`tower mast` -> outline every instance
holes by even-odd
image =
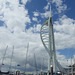
[[[55,72],[56,72],[56,56],[55,52],[56,54],[55,49],[55,45],[54,36],[53,25],[52,20],[51,7],[51,2],[50,4],[50,14],[48,22],[49,30],[49,46],[50,54],[49,52],[50,56],[49,54],[50,58],[50,67],[52,65]]]
[[[56,59],[56,54],[55,47],[54,34],[53,25],[52,20],[51,7],[51,3],[50,5],[50,9],[49,18],[46,19],[41,27],[40,34],[41,40],[45,48],[49,55],[48,59],[49,57],[48,67],[48,71],[52,70],[50,68],[51,65],[53,68],[53,72],[57,73],[56,72],[56,70],[60,71],[65,73],[66,71],[64,69],[59,63]]]

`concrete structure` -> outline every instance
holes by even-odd
[[[40,36],[43,44],[45,48],[49,55],[48,59],[49,57],[48,66],[48,71],[52,71],[50,69],[51,64],[53,67],[53,72],[59,71],[64,72],[65,72],[65,71],[61,65],[59,63],[56,58],[55,44],[54,37],[53,25],[52,21],[51,8],[51,4],[50,6],[50,14],[49,18],[47,18],[45,22],[43,24],[40,31]]]

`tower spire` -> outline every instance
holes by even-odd
[[[50,5],[50,17],[52,17],[51,10],[51,2]]]
[[[46,20],[41,27],[40,34],[42,42],[45,48],[49,55],[48,60],[49,58],[48,65],[48,70],[51,71],[50,66],[53,66],[53,72],[57,73],[56,72],[56,71],[60,71],[65,73],[65,71],[61,65],[59,63],[56,58],[55,44],[54,33],[52,20],[51,7],[51,1],[50,3],[50,7],[49,18],[47,19]]]

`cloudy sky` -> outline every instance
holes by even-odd
[[[41,64],[42,62],[43,69],[47,69],[48,59],[48,54],[43,46],[43,45],[40,38],[40,30],[41,26],[46,19],[49,15],[49,4],[50,6],[49,0],[0,0],[0,64],[2,64],[2,60],[4,56],[7,45],[8,47],[6,53],[5,58],[3,62],[5,64],[2,69],[7,68],[9,68],[10,63],[12,54],[13,47],[14,45],[14,52],[12,62],[12,70],[14,70],[14,66],[18,68],[19,69],[23,70],[25,65],[26,59],[27,46],[29,42],[29,46],[27,60],[26,66],[27,70],[35,70],[35,66],[34,53],[36,57],[37,68],[40,70],[41,68]],[[54,27],[55,43],[57,58],[61,65],[66,66],[67,66],[67,62],[70,66],[71,63],[70,58],[72,57],[74,64],[75,47],[75,9],[74,11],[75,3],[74,5],[75,1],[73,0],[51,0],[52,11],[53,23]],[[17,63],[18,64],[22,65],[19,67],[17,67]],[[67,61],[68,59],[68,63]]]

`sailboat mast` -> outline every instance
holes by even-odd
[[[5,50],[4,57],[3,55],[2,63],[0,69],[1,71],[2,65],[5,65],[3,64],[5,57],[8,47],[8,44]]]
[[[27,49],[26,56],[25,67],[24,74],[26,70],[27,59],[28,55],[29,46],[29,43],[28,42]]]
[[[11,71],[12,60],[14,52],[14,45],[13,48],[11,57],[10,64],[9,71]]]
[[[37,75],[37,68],[36,57],[34,52],[34,61],[35,65],[36,75]]]

